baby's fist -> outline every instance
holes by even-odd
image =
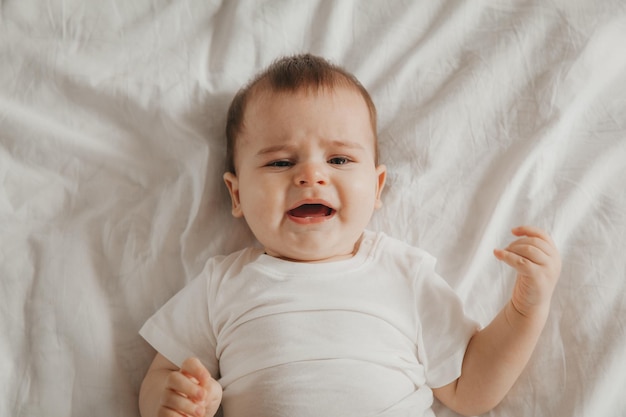
[[[539,312],[547,313],[555,287],[561,271],[561,259],[555,244],[550,236],[540,228],[529,226],[521,226],[513,229],[512,233],[519,238],[511,243],[504,249],[494,249],[494,255],[500,260],[506,263],[517,271],[517,278],[512,297],[513,305],[519,313],[527,317]]]
[[[222,387],[216,380],[212,378],[209,372],[197,358],[188,358],[183,363],[181,367],[180,372],[196,385],[196,389],[189,393],[189,398],[194,402],[195,406],[193,415],[200,417],[211,417],[216,414],[221,402],[222,396]]]

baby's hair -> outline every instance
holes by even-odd
[[[355,76],[342,68],[329,62],[323,58],[309,54],[303,54],[280,58],[259,74],[250,82],[237,92],[228,109],[226,130],[227,150],[226,168],[228,172],[235,173],[235,149],[236,139],[243,127],[246,106],[252,96],[260,92],[268,91],[274,93],[294,93],[304,90],[314,92],[327,88],[332,89],[339,86],[354,88],[361,94],[368,108],[375,142],[375,148],[376,164],[378,164],[378,157],[376,116],[376,108],[369,94]]]

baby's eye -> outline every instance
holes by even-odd
[[[334,157],[330,159],[329,159],[328,163],[335,165],[342,165],[346,164],[350,162],[350,159],[346,157]]]
[[[291,161],[287,160],[278,160],[268,163],[266,166],[270,167],[283,168],[292,166],[293,164]]]

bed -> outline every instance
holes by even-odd
[[[508,299],[515,274],[492,257],[492,249],[509,243],[513,225],[534,224],[551,232],[563,256],[563,274],[555,292],[550,318],[528,366],[505,400],[488,416],[626,416],[626,174],[626,7],[621,0],[587,1],[360,1],[356,0],[258,1],[153,0],[118,1],[76,0],[4,0],[0,8],[0,416],[138,416],[137,399],[140,382],[155,353],[138,334],[139,328],[156,309],[200,272],[208,256],[234,251],[254,242],[248,229],[230,215],[228,196],[223,184],[225,112],[234,92],[254,74],[279,56],[304,52],[319,54],[355,73],[371,93],[378,107],[381,159],[390,169],[383,204],[369,226],[426,249],[437,257],[439,271],[465,302],[468,314],[486,325]],[[438,416],[450,417],[456,414],[435,403]]]

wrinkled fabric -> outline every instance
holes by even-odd
[[[438,258],[439,272],[464,300],[469,315],[486,325],[508,299],[516,275],[490,253],[511,241],[510,227],[530,223],[549,230],[563,255],[563,274],[555,293],[550,318],[526,370],[493,416],[621,416],[626,408],[626,373],[626,256],[626,53],[626,11],[623,1],[488,2],[432,1],[268,1],[142,0],[125,2],[86,0],[7,0],[0,4],[0,347],[0,416],[137,416],[138,387],[155,352],[137,334],[144,321],[199,272],[210,255],[231,253],[254,242],[244,223],[230,216],[230,204],[221,176],[224,169],[224,131],[226,107],[238,88],[279,55],[303,52],[320,54],[352,71],[370,91],[377,106],[381,161],[390,169],[381,207],[369,226],[428,251]],[[455,416],[449,409],[436,407],[437,416]]]

